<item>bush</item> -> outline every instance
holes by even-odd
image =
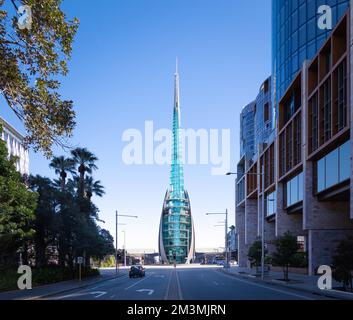
[[[353,292],[353,279],[352,275],[353,271],[353,238],[348,238],[348,239],[341,241],[336,250],[336,254],[333,258],[333,276],[335,280],[342,283],[344,290],[347,290],[349,286],[351,292]]]
[[[78,279],[79,275],[78,267],[75,269],[65,268],[58,266],[49,266],[38,269],[34,268],[32,270],[32,283],[33,287],[48,284],[56,283],[61,281],[65,281],[69,280]],[[1,272],[0,277],[0,291],[17,290],[17,281],[21,274],[17,274],[17,270],[7,270]],[[95,276],[99,275],[99,270],[85,267],[82,267],[82,278],[88,277]]]
[[[296,237],[289,232],[287,232],[282,236],[277,238],[274,242],[276,249],[272,256],[272,261],[275,266],[281,266],[283,269],[284,280],[289,282],[289,267],[294,265],[298,254],[299,246]]]
[[[248,257],[251,264],[251,266],[253,266],[257,267],[261,265],[262,253],[262,244],[261,240],[256,240],[249,249],[248,253]],[[267,251],[265,248],[265,256],[267,252]],[[265,258],[266,260],[266,257]]]
[[[111,255],[107,257],[100,263],[100,265],[103,269],[104,268],[114,267],[115,265],[115,256]]]
[[[17,282],[19,275],[16,270],[0,270],[0,292],[3,291],[7,291],[15,289],[17,289]]]
[[[297,252],[297,253],[293,255],[292,261],[290,264],[291,267],[298,268],[307,268],[308,266],[308,262],[307,253],[305,252]]]

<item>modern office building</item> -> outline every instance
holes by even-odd
[[[272,69],[274,88],[274,96],[277,107],[279,101],[306,59],[312,59],[330,34],[331,30],[322,29],[318,28],[318,10],[322,5],[326,5],[330,6],[332,14],[332,25],[334,27],[343,15],[349,5],[349,0],[272,0]]]
[[[191,212],[190,199],[188,193],[184,187],[184,180],[183,167],[181,158],[180,141],[180,111],[179,88],[179,73],[176,69],[175,78],[174,102],[173,117],[173,140],[171,166],[170,181],[170,186],[166,193],[163,204],[162,212],[159,231],[159,251],[162,262],[167,264],[172,263],[183,264],[193,262],[195,254],[195,236],[193,219]]]
[[[242,202],[245,198],[245,182],[244,175],[247,170],[253,166],[257,159],[258,154],[264,150],[268,144],[274,140],[275,128],[275,122],[271,96],[271,77],[268,77],[262,84],[255,100],[243,108],[240,117],[240,160],[237,166],[237,174],[238,172],[237,182],[238,186],[237,191],[237,203]]]
[[[244,157],[249,161],[253,156],[255,148],[255,134],[254,130],[255,112],[255,102],[251,102],[243,108],[240,117],[240,152],[241,158]]]
[[[299,244],[308,257],[308,274],[313,274],[319,265],[330,265],[339,242],[349,236],[353,236],[353,133],[351,129],[353,122],[353,97],[351,89],[353,70],[352,62],[353,50],[350,45],[353,40],[353,12],[351,6],[342,14],[335,27],[310,60],[304,61],[279,100],[275,139],[261,151],[256,161],[243,174],[241,185],[238,180],[237,188],[244,188],[243,199],[237,199],[236,214],[240,266],[247,266],[249,262],[247,256],[249,248],[256,239],[261,236],[262,222],[264,222],[265,235],[264,239],[270,254],[273,250],[273,240],[289,231],[296,236]],[[305,4],[311,1],[292,1]],[[265,182],[261,184],[261,174]]]
[[[19,172],[23,175],[29,175],[29,155],[28,150],[24,147],[23,143],[24,137],[13,127],[10,124],[0,117],[0,126],[2,126],[2,132],[0,132],[0,136],[2,140],[6,143],[9,154],[10,155],[18,157],[18,161],[16,163],[16,167],[18,172]]]
[[[271,91],[271,76],[265,80],[261,86],[258,94],[255,101],[255,108],[254,133],[255,148],[254,150],[256,156],[259,151],[261,152],[274,138],[275,120],[275,114],[272,106]]]

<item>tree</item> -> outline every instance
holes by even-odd
[[[74,159],[66,158],[63,156],[59,156],[61,157],[54,157],[50,163],[50,167],[55,170],[55,173],[59,175],[60,179],[61,189],[64,190],[66,183],[67,173],[69,173],[73,174],[75,169],[75,164],[73,160]]]
[[[86,173],[91,174],[93,170],[97,170],[97,167],[95,163],[98,159],[96,156],[85,148],[77,148],[71,151],[71,153],[74,161],[78,168],[77,167],[79,174],[79,184],[78,193],[80,198],[83,198],[85,195],[85,175]]]
[[[105,193],[104,188],[101,184],[101,181],[94,181],[93,177],[89,176],[87,177],[86,177],[84,182],[86,195],[88,200],[91,201],[92,196],[95,195],[99,197],[102,197]]]
[[[334,279],[342,283],[345,290],[349,287],[351,292],[353,292],[353,281],[352,277],[353,269],[353,238],[347,238],[349,239],[342,240],[337,247],[336,254],[333,258],[333,275]]]
[[[296,255],[300,247],[295,236],[288,231],[282,236],[277,238],[274,242],[276,249],[272,256],[272,264],[280,266],[283,268],[284,280],[289,282],[289,266],[296,262]]]
[[[256,266],[257,267],[261,265],[262,255],[262,244],[261,240],[256,240],[249,249],[248,253],[248,257],[250,262],[252,266]],[[266,255],[266,250],[265,253]]]
[[[101,259],[109,255],[111,255],[115,253],[114,240],[112,236],[109,232],[108,230],[103,229],[99,229],[98,240],[95,252],[93,254],[96,258]]]
[[[16,266],[18,261],[17,252],[24,247],[26,243],[34,234],[32,224],[35,218],[35,212],[37,194],[27,189],[26,185],[22,181],[22,177],[16,170],[15,164],[18,159],[14,157],[8,158],[8,152],[5,144],[0,138],[0,267],[5,268]],[[0,132],[2,131],[0,126]]]
[[[33,146],[34,150],[42,150],[47,156],[51,155],[52,144],[65,145],[64,139],[71,136],[75,123],[75,114],[72,101],[63,100],[58,92],[61,85],[57,78],[67,75],[68,71],[67,63],[71,57],[72,45],[79,24],[77,19],[68,20],[65,14],[60,8],[62,0],[0,0],[0,92],[7,104],[24,123],[27,130],[26,144]],[[20,29],[18,25],[17,13],[19,6],[24,4],[28,5],[31,9],[32,15],[32,22],[30,28]]]
[[[56,207],[58,203],[57,200],[57,193],[50,179],[38,175],[29,177],[29,187],[38,194],[37,205],[35,212],[35,218],[33,226],[34,230],[36,231],[34,237],[36,264],[37,267],[42,267],[47,265],[48,261],[46,254],[46,250],[49,245],[53,246],[56,244],[57,232],[57,222]]]

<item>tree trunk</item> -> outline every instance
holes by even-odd
[[[82,199],[84,196],[84,181],[85,171],[85,167],[82,163],[79,167],[80,179],[80,189],[79,194]]]
[[[62,170],[60,175],[61,177],[61,188],[64,193],[65,188],[67,173],[63,170]]]

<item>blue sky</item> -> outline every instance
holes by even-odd
[[[128,224],[118,228],[126,230],[127,248],[149,248],[158,249],[158,228],[164,194],[169,183],[169,167],[156,165],[128,166],[122,162],[122,151],[126,143],[122,142],[122,134],[126,129],[135,128],[143,131],[146,119],[153,121],[156,129],[171,127],[173,102],[173,81],[176,56],[179,60],[181,91],[182,124],[184,128],[203,129],[231,129],[231,163],[234,169],[238,159],[239,149],[239,114],[242,107],[255,98],[262,82],[271,74],[271,0],[218,0],[126,0],[122,1],[105,0],[99,2],[76,0],[64,1],[63,8],[69,17],[78,17],[81,23],[75,42],[69,75],[62,83],[61,94],[66,98],[74,100],[78,123],[71,144],[86,147],[97,155],[99,169],[93,177],[102,181],[107,191],[103,199],[94,199],[101,211],[100,217],[107,222],[103,227],[108,229],[114,234],[114,211],[138,215],[138,220],[122,218],[120,222]],[[196,229],[196,248],[216,248],[224,245],[224,228],[213,227],[222,219],[218,217],[205,217],[206,212],[230,211],[230,223],[234,225],[234,179],[226,176],[212,176],[209,165],[185,166],[185,185],[189,192]],[[30,152],[30,169],[32,174],[53,175],[44,156]],[[10,111],[1,107],[0,114],[22,131],[21,126]],[[55,149],[56,155],[63,154],[61,150]]]

